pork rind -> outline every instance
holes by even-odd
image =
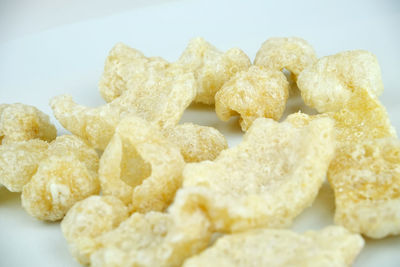
[[[177,63],[182,65],[187,69],[193,72],[197,82],[197,94],[194,101],[206,104],[214,104],[214,98],[215,94],[222,86],[226,82],[237,72],[248,69],[251,64],[249,57],[241,50],[237,48],[230,49],[225,52],[220,51],[202,38],[194,38],[189,43],[187,47],[180,57]]]
[[[33,106],[26,105],[19,103],[13,104],[4,104],[0,105],[0,144],[3,144],[28,140],[38,138],[47,141],[51,141],[56,138],[57,132],[55,127],[50,121],[48,116]]]
[[[39,163],[42,159],[46,157],[46,151],[48,147],[48,142],[37,139],[31,139],[33,140],[23,141],[12,143],[4,144],[0,146],[0,184],[3,184],[9,191],[16,192],[21,192],[24,185],[29,182],[29,181],[36,171]]]
[[[97,173],[99,160],[96,151],[85,144],[82,140],[75,136],[69,135],[65,135],[59,137],[51,143],[48,149],[46,158],[40,162],[37,171],[29,182],[23,188],[21,199],[22,199],[22,205],[29,214],[34,217],[41,220],[56,221],[62,219],[73,204],[91,195],[99,193],[100,189]]]
[[[152,210],[161,211],[165,209],[173,199],[176,190],[181,186],[182,180],[182,171],[185,164],[178,147],[169,142],[162,134],[160,130],[146,121],[138,117],[132,116],[126,118],[120,122],[112,139],[103,154],[100,163],[99,175],[103,194],[116,196],[122,200],[128,206],[130,211],[146,212]]]
[[[383,86],[380,67],[375,55],[367,51],[359,50],[352,50],[321,58],[314,64],[309,66],[302,72],[297,81],[297,84],[301,92],[302,97],[305,103],[321,112],[337,111],[346,106],[346,104],[353,96],[354,89],[362,89],[367,91],[371,97],[376,97],[383,92]]]
[[[72,133],[81,137],[94,147],[100,149],[104,149],[107,145],[114,133],[116,127],[123,117],[133,114],[145,119],[163,128],[173,127],[178,123],[184,111],[192,101],[196,93],[195,81],[192,73],[186,73],[182,67],[177,65],[168,69],[162,76],[156,74],[153,78],[146,81],[143,86],[133,89],[125,91],[122,95],[111,102],[105,105],[95,108],[84,107],[73,102],[72,97],[65,95],[53,98],[50,103],[55,116],[64,127]]]
[[[285,76],[281,71],[276,70],[272,70],[257,66],[252,66],[247,70],[236,73],[229,81],[225,83],[215,96],[215,106],[216,112],[219,118],[224,121],[228,120],[233,116],[240,115],[240,124],[243,131],[245,131],[250,127],[254,120],[261,117],[270,118],[278,121],[281,117],[285,108],[289,93],[289,85]]]
[[[163,133],[169,141],[179,147],[185,162],[198,162],[206,160],[214,160],[220,153],[220,152],[228,147],[225,137],[216,129],[212,127],[202,126],[191,123],[184,123],[171,128],[165,129]]]
[[[351,231],[361,233],[369,237],[376,238],[382,238],[388,235],[393,235],[400,234],[400,141],[396,138],[384,138],[382,139],[368,140],[360,143],[343,147],[332,162],[329,169],[328,178],[331,185],[335,193],[336,212],[335,213],[335,222],[344,226]]]
[[[333,123],[331,119],[325,118],[313,120],[307,125],[298,127],[286,122],[279,123],[269,119],[260,118],[256,120],[245,135],[242,143],[235,147],[223,151],[213,162],[209,161],[187,164],[184,170],[184,188],[178,192],[175,202],[190,209],[200,209],[207,213],[217,231],[226,232],[239,231],[261,226],[276,227],[285,227],[291,224],[292,220],[305,208],[311,204],[324,180],[330,160],[333,156],[335,144],[333,134]]]
[[[97,243],[96,238],[101,235],[114,229],[123,221],[129,217],[127,208],[118,198],[111,196],[91,196],[79,202],[78,202],[68,211],[61,224],[61,229],[65,238],[67,241],[72,255],[82,264],[88,265],[90,262],[90,256],[97,248]]]
[[[176,221],[170,214],[157,212],[150,212],[146,214],[135,213],[127,220],[114,230],[105,234],[98,238],[100,248],[91,257],[91,266],[149,266],[169,267],[180,266],[185,259],[199,252],[207,246],[211,236],[209,229],[209,221],[200,213],[194,214],[194,216],[185,221]]]
[[[309,231],[301,234],[288,230],[266,229],[257,229],[242,233],[227,235],[218,239],[214,245],[197,255],[185,261],[182,267],[195,267],[199,266],[218,267],[230,266],[243,267],[274,266],[272,267],[285,266],[350,266],[364,245],[364,241],[361,236],[357,234],[353,234],[342,227],[336,226],[330,226],[318,231]]]
[[[302,71],[309,65],[314,63],[317,59],[316,53],[310,44],[301,38],[295,37],[277,37],[273,38],[270,38],[264,42],[255,57],[254,64],[259,66],[263,66],[273,70],[281,70],[285,69],[291,72],[295,80]]]
[[[154,57],[146,58],[141,52],[122,43],[118,43],[111,50],[105,62],[104,71],[99,83],[99,89],[102,96],[107,102],[110,102],[124,93],[127,90],[136,88],[142,85],[154,75],[164,75],[161,73],[168,68],[170,64],[160,57]]]

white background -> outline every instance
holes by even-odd
[[[52,1],[48,0],[30,1],[18,1],[0,0],[0,103],[20,102],[33,105],[51,115],[48,103],[50,97],[64,93],[70,93],[77,102],[91,106],[99,105],[103,102],[97,91],[97,83],[102,71],[104,60],[110,48],[117,42],[121,41],[144,52],[147,56],[161,56],[171,61],[176,60],[191,37],[201,36],[223,50],[236,46],[242,48],[252,59],[263,41],[271,36],[299,36],[310,42],[315,48],[319,57],[351,49],[366,49],[376,54],[380,63],[385,87],[381,100],[387,108],[392,122],[396,129],[400,131],[400,45],[400,1],[209,1],[163,1],[159,0],[123,1]],[[42,223],[28,216],[20,206],[19,194],[9,192],[0,187],[0,266],[79,266],[70,256],[57,223]],[[392,237],[381,240],[367,240],[367,245],[354,266],[400,266],[400,237]],[[325,184],[314,205],[299,216],[294,225],[294,230],[318,229],[332,222],[333,202],[331,190]],[[215,126],[226,135],[231,146],[241,141],[236,119],[226,123],[220,122],[211,108],[189,108],[182,120]],[[58,125],[60,134],[67,132]]]

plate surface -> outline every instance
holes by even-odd
[[[69,7],[67,11],[79,10],[82,15],[71,24],[61,23],[47,30],[19,36],[12,41],[0,41],[0,103],[20,102],[36,106],[48,114],[52,114],[47,102],[51,97],[65,93],[71,94],[77,102],[90,106],[96,106],[104,103],[97,92],[97,83],[102,71],[104,60],[110,48],[117,42],[121,41],[144,52],[147,56],[161,56],[171,61],[175,61],[185,47],[189,39],[196,36],[202,36],[222,50],[237,46],[243,49],[252,59],[263,41],[271,36],[299,36],[311,42],[320,57],[345,50],[364,49],[376,54],[381,65],[385,89],[380,99],[386,107],[395,128],[400,131],[400,78],[400,55],[399,42],[400,4],[394,1],[279,1],[221,1],[202,1],[172,1],[145,6],[141,3],[125,11],[106,16],[107,12],[98,12],[98,16],[85,15],[100,8],[87,5]],[[0,188],[0,266],[79,266],[70,255],[57,223],[46,223],[35,220],[25,213],[20,204],[20,195]],[[318,229],[333,223],[334,204],[332,190],[325,184],[313,205],[302,213],[295,221],[293,229],[300,232],[311,229]],[[400,262],[400,237],[392,237],[381,240],[366,240],[366,246],[353,266],[398,266]],[[194,104],[184,114],[182,122],[190,121],[203,125],[216,126],[227,138],[231,147],[239,143],[242,135],[235,119],[225,123],[218,120],[212,108]],[[286,113],[294,112],[303,107],[295,100],[291,100]],[[55,15],[43,13],[38,20],[54,19]],[[51,116],[61,135],[67,133]]]

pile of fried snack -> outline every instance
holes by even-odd
[[[235,48],[222,52],[201,38],[193,39],[176,62],[171,63],[159,57],[146,57],[139,51],[119,43],[109,53],[99,85],[101,95],[107,103],[95,108],[79,105],[68,95],[55,96],[50,102],[55,117],[72,134],[58,136],[47,115],[32,106],[17,104],[0,104],[0,183],[10,191],[21,192],[22,205],[29,214],[38,219],[48,221],[62,220],[61,228],[73,255],[81,264],[98,266],[350,266],[364,245],[362,235],[372,238],[400,234],[400,145],[385,109],[378,99],[383,90],[380,67],[375,56],[368,51],[356,50],[318,58],[313,48],[303,39],[293,38],[269,38],[258,51],[253,64],[242,50]],[[312,204],[326,177],[335,194],[335,225],[301,234],[288,230],[295,217]],[[193,102],[215,105],[217,116],[224,122],[237,115],[244,134],[241,144],[228,149],[225,137],[216,129],[191,123],[178,124],[184,111]],[[299,90],[304,103],[318,111],[317,115],[293,113],[280,123],[287,101],[294,90]]]

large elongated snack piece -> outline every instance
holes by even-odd
[[[179,191],[175,201],[187,210],[199,208],[207,213],[217,231],[239,231],[261,226],[276,227],[284,227],[289,225],[300,212],[311,204],[324,180],[329,163],[333,156],[335,145],[333,133],[333,121],[328,118],[317,119],[304,126],[299,127],[287,122],[279,123],[269,119],[260,118],[256,120],[245,135],[242,143],[235,147],[223,151],[213,162],[209,161],[187,164],[184,170],[184,188]],[[179,215],[179,209],[174,206],[175,213]]]
[[[166,61],[159,57],[153,57],[147,58],[141,52],[122,43],[117,43],[110,52],[106,60],[103,73],[99,83],[99,89],[102,96],[107,102],[110,102],[121,95],[126,91],[132,89],[136,89],[141,86],[155,75],[163,75],[163,72],[171,65]]]
[[[69,135],[65,135],[56,138],[50,145],[47,152],[47,157],[41,161],[36,172],[32,178],[23,188],[21,199],[22,199],[22,205],[28,213],[32,216],[42,220],[56,221],[62,219],[68,210],[77,202],[91,195],[99,193],[100,187],[97,174],[98,168],[98,156],[95,150],[86,145],[82,140],[75,136]]]
[[[195,214],[186,221],[176,221],[170,214],[157,212],[150,212],[146,214],[135,213],[127,220],[122,223],[118,228],[103,235],[98,238],[99,249],[91,255],[91,266],[97,267],[104,266],[137,266],[150,267],[154,266],[165,267],[171,267],[180,266],[185,259],[199,252],[207,246],[211,237],[208,220],[200,213]]]
[[[32,140],[16,142],[14,143],[4,144],[0,146],[0,184],[3,184],[9,191],[16,192],[21,192],[24,185],[29,182],[29,181],[36,171],[41,160],[47,156],[46,151],[48,147],[48,143],[39,139],[32,139]]]
[[[344,107],[349,100],[352,99],[354,90],[358,90],[362,89],[367,91],[371,97],[378,97],[383,91],[383,86],[380,67],[375,55],[367,51],[357,50],[343,52],[333,55],[320,58],[316,63],[307,67],[300,75],[297,81],[297,84],[301,92],[302,97],[305,103],[321,112],[337,111]]]
[[[116,130],[115,134],[103,154],[100,163],[99,175],[103,194],[116,196],[122,200],[128,206],[130,211],[146,212],[152,210],[163,211],[172,201],[175,193],[182,183],[182,171],[185,164],[178,147],[168,141],[157,127],[138,117],[128,117],[121,121]]]
[[[96,250],[98,245],[96,239],[99,236],[114,229],[123,221],[128,218],[128,212],[127,208],[118,198],[111,196],[91,196],[78,202],[68,211],[61,224],[61,229],[65,238],[68,242],[71,253],[79,262],[86,265],[90,263],[90,255]]]
[[[15,104],[0,104],[0,144],[22,141],[26,141],[32,139],[41,139],[45,141],[51,141],[56,138],[57,132],[55,127],[50,121],[48,116],[36,108],[32,106],[17,103]]]
[[[221,120],[226,121],[231,117],[237,114],[240,114],[240,124],[243,131],[245,131],[250,127],[254,120],[261,117],[270,118],[278,121],[281,117],[285,108],[289,93],[289,85],[284,74],[280,71],[267,69],[262,67],[252,66],[247,70],[236,73],[229,81],[225,83],[215,96],[215,107],[217,115]]]
[[[194,38],[189,43],[187,47],[176,63],[184,65],[185,68],[193,72],[197,82],[197,94],[194,101],[206,104],[214,104],[214,98],[215,94],[222,86],[226,82],[236,73],[242,70],[245,70],[250,67],[251,63],[249,57],[241,50],[237,48],[230,49],[225,52],[220,51],[202,38]]]
[[[382,238],[388,235],[400,234],[400,141],[396,138],[385,138],[381,139],[368,140],[360,143],[343,147],[332,162],[329,169],[328,178],[330,183],[334,190],[336,207],[335,218],[335,222],[344,226],[348,229],[354,232],[358,232],[373,238]]]
[[[206,160],[214,160],[218,156],[220,152],[228,147],[225,137],[216,129],[212,127],[202,126],[191,123],[184,123],[171,128],[164,129],[163,133],[167,138],[171,142],[180,148],[181,153],[186,162],[198,162]]]
[[[314,63],[317,59],[316,53],[310,44],[301,38],[295,37],[277,37],[273,38],[270,38],[263,43],[256,55],[254,62],[255,65],[262,66],[274,70],[281,70],[285,69],[291,72],[296,79],[301,72],[309,65]]]
[[[179,121],[184,111],[192,101],[196,94],[195,81],[192,73],[186,73],[181,66],[176,66],[165,71],[163,75],[156,75],[145,82],[143,86],[133,89],[125,91],[122,95],[111,102],[96,108],[85,107],[74,103],[70,96],[59,96],[52,99],[50,103],[55,116],[65,128],[74,134],[79,136],[96,148],[103,149],[105,148],[113,135],[116,127],[121,119],[130,114],[139,116],[163,128],[175,126]]]
[[[197,255],[185,261],[182,267],[195,267],[199,266],[218,267],[226,267],[230,266],[241,267],[250,267],[267,266],[274,267],[297,266],[333,266],[337,267],[350,266],[363,247],[364,241],[360,235],[354,234],[339,226],[330,226],[318,231],[310,231],[300,234],[287,230],[263,229],[257,229],[246,232],[224,236],[217,240],[214,245]]]

